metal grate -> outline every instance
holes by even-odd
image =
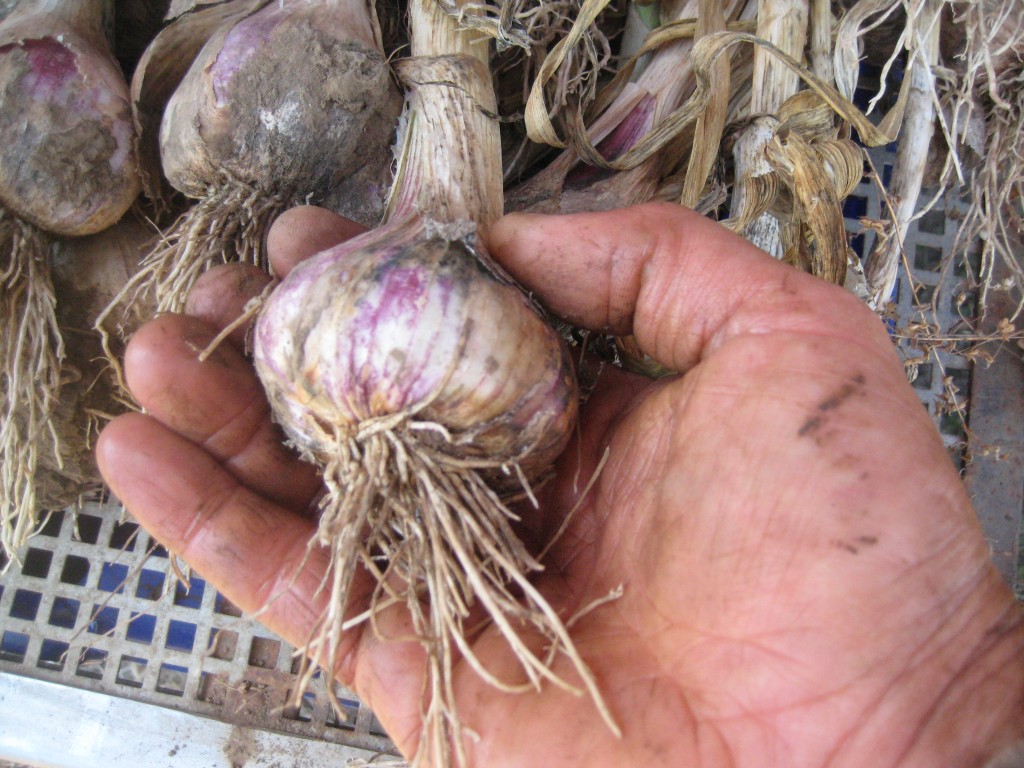
[[[249,619],[200,576],[192,575],[188,589],[175,577],[167,553],[132,522],[122,520],[117,500],[99,499],[86,503],[77,517],[68,512],[54,512],[0,581],[0,672],[7,672],[210,717],[241,726],[315,738],[366,750],[368,755],[395,750],[374,715],[350,691],[336,684],[335,691],[345,711],[339,714],[329,705],[324,679],[318,677],[298,708],[287,705],[297,680],[294,648]]]
[[[904,273],[900,274],[891,300],[895,309],[895,316],[890,322],[890,330],[901,337],[910,324],[921,321],[933,324],[945,334],[967,333],[975,319],[976,291],[968,279],[968,273],[977,274],[976,256],[971,253],[953,265],[947,257],[955,245],[959,202],[954,196],[945,195],[927,212],[911,223],[905,241],[906,259],[911,269],[912,280]],[[957,464],[962,470],[967,436],[966,416],[971,385],[971,361],[951,348],[920,349],[911,339],[900,338],[899,347],[913,387],[935,421],[943,440]],[[879,221],[887,219],[876,180],[866,178],[846,201],[844,211],[853,249],[863,258],[871,251],[877,233],[860,220]],[[895,158],[895,145],[869,151],[871,166],[881,179],[883,185],[888,185]],[[923,189],[921,201],[929,200],[936,194],[935,190]]]

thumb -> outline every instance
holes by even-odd
[[[654,203],[625,209],[560,216],[512,213],[498,221],[490,231],[489,244],[494,255],[525,287],[536,292],[552,312],[586,329],[618,335],[633,334],[643,351],[671,369],[686,370],[733,336],[750,333],[797,332],[826,333],[875,347],[875,351],[892,356],[891,344],[878,318],[850,293],[777,261],[717,223],[676,204]]]

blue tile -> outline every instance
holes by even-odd
[[[124,585],[128,577],[128,568],[125,564],[104,562],[101,571],[99,579],[98,588],[103,591],[121,594],[124,592]]]
[[[126,639],[133,642],[145,644],[151,644],[154,639],[156,619],[153,615],[132,612],[126,630]]]
[[[119,614],[118,609],[108,606],[102,607],[98,605],[94,605],[93,610],[88,627],[88,632],[93,634],[106,635],[111,634],[116,626]]]
[[[196,625],[178,620],[170,620],[166,640],[166,647],[172,649],[187,652],[191,652],[195,643]]]
[[[188,589],[179,580],[176,584],[175,589],[174,604],[180,606],[195,609],[200,609],[205,589],[205,582],[201,579],[192,577]]]
[[[48,640],[43,640],[37,664],[38,667],[60,671],[63,669],[65,664],[67,652],[69,648],[69,643],[46,639]]]

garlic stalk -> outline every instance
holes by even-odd
[[[885,236],[878,236],[865,262],[865,276],[868,285],[870,306],[880,310],[890,300],[895,284],[905,239],[911,222],[915,216],[935,124],[935,82],[934,67],[938,64],[939,44],[939,18],[943,0],[920,0],[908,19],[917,43],[910,48],[914,52],[908,75],[910,85],[902,131],[887,195],[891,203],[892,227]]]
[[[710,82],[710,96],[704,112],[696,122],[691,152],[680,198],[681,204],[694,209],[699,203],[708,177],[717,159],[719,147],[728,115],[729,103],[731,66],[729,60],[723,58],[716,61],[709,70]],[[726,29],[726,19],[719,0],[700,0],[697,23],[696,39]]]
[[[832,14],[832,5],[830,0],[811,0],[809,19],[810,33],[810,41],[809,52],[812,71],[822,80],[829,83],[834,82],[834,68],[832,56],[834,20]]]
[[[508,209],[552,213],[567,213],[589,210],[607,210],[649,201],[655,194],[663,176],[685,153],[677,141],[631,168],[613,174],[579,165],[579,156],[574,149],[566,149],[549,165],[510,194]],[[695,82],[689,60],[694,41],[691,35],[665,44],[654,51],[646,67],[636,80],[622,89],[587,131],[588,138],[608,160],[614,160],[626,152],[681,105],[694,90]],[[700,0],[675,0],[662,5],[662,25],[681,23],[699,16]],[[723,23],[747,17],[746,8],[753,6],[744,0],[729,0],[722,4]]]
[[[778,121],[773,118],[784,102],[798,90],[800,83],[798,75],[775,59],[768,50],[758,46],[755,52],[750,111],[754,118],[750,127],[737,138],[734,153],[736,182],[733,193],[730,217],[745,220],[751,218],[744,208],[752,206],[758,179],[768,173],[764,154]],[[807,38],[808,24],[807,4],[802,0],[758,0],[757,36],[773,44],[780,50],[797,60],[801,59]],[[783,258],[781,226],[778,219],[766,211],[751,220],[741,232],[748,240],[776,258]]]

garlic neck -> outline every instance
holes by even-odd
[[[501,150],[495,98],[487,62],[488,47],[472,32],[457,31],[454,22],[430,0],[412,0],[412,32],[414,57],[397,63],[396,70],[408,89],[404,131],[394,190],[387,220],[396,221],[418,215],[442,222],[472,221],[484,230],[503,214]]]
[[[455,21],[443,11],[435,0],[409,0],[409,21],[411,34],[410,43],[412,57],[448,55],[467,55],[475,57],[488,67],[490,51],[489,38],[482,34],[471,30],[459,30]]]

